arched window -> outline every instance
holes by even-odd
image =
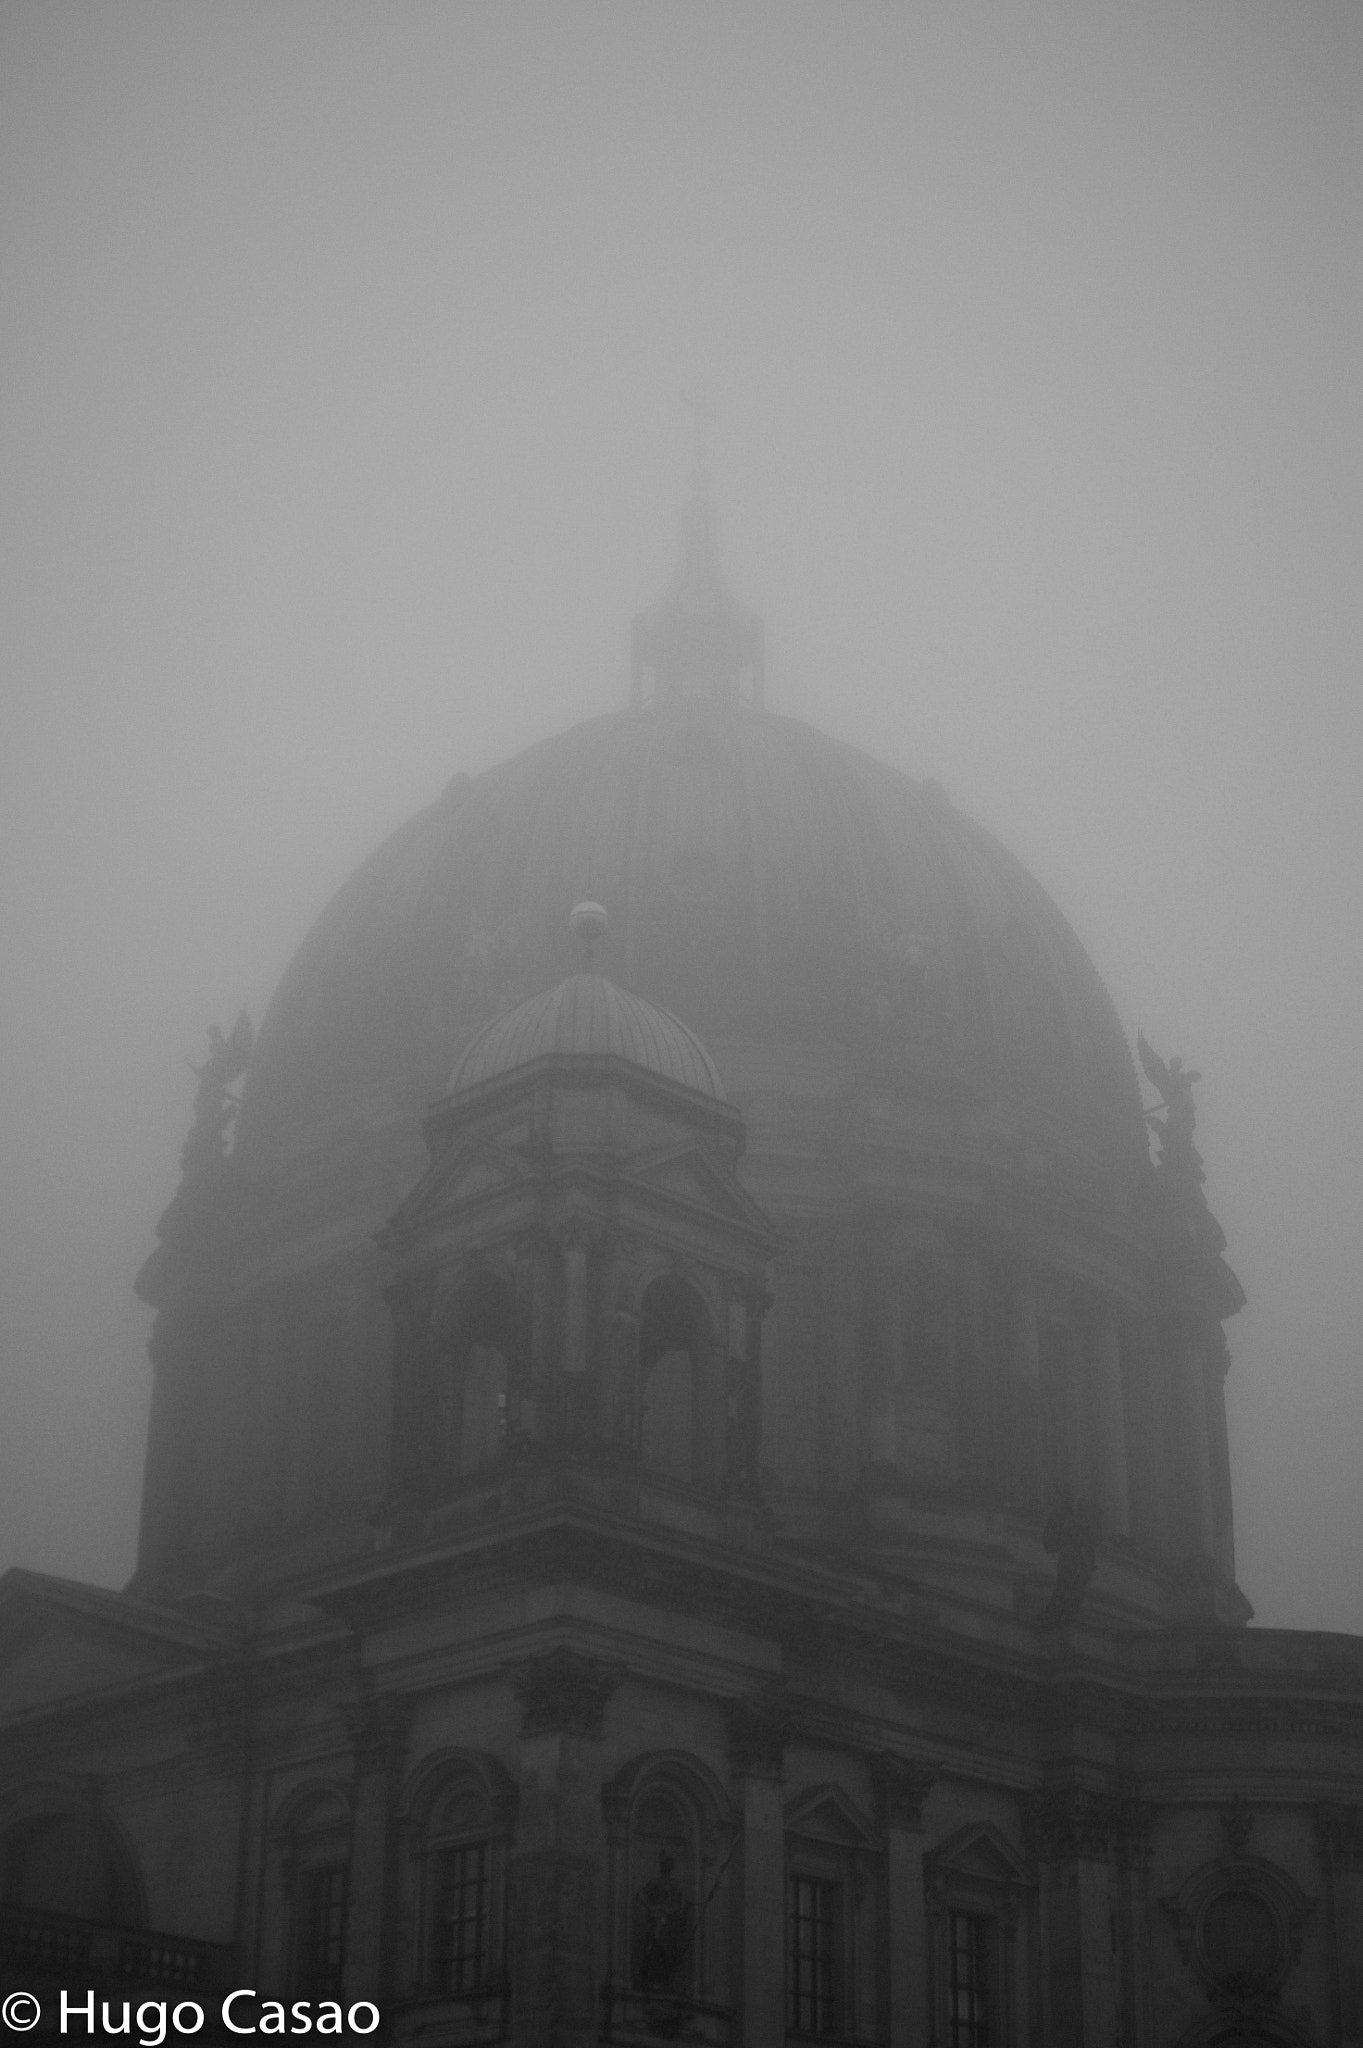
[[[677,1276],[665,1275],[653,1281],[644,1294],[640,1326],[639,1369],[640,1373],[639,1446],[644,1468],[685,1483],[715,1475],[715,1416],[711,1413],[715,1344],[704,1307],[694,1290]]]
[[[446,1333],[448,1368],[442,1391],[441,1431],[444,1444],[443,1465],[450,1478],[465,1476],[497,1460],[507,1438],[514,1323],[512,1292],[504,1277],[490,1272],[479,1272],[463,1283],[441,1320]]]
[[[695,1817],[680,1799],[668,1790],[646,1792],[637,1804],[630,1833],[630,1979],[632,1989],[685,1995],[692,1990],[696,1973],[694,1943],[697,1906],[697,1849]]]
[[[280,1934],[282,1974],[292,1994],[310,1998],[337,1998],[341,1995],[345,1962],[350,1881],[351,1812],[345,1793],[335,1785],[301,1787],[287,1800],[269,1829],[284,1903]]]
[[[67,1811],[38,1811],[12,1824],[0,1840],[0,1900],[5,1906],[59,1914],[128,1927],[141,1924],[139,1888],[128,1852],[106,1818],[91,1807],[75,1801]]]
[[[637,1758],[602,1793],[610,1844],[612,1927],[608,1993],[613,2026],[623,2034],[685,2029],[699,2023],[706,2039],[711,2017],[728,2011],[731,1990],[728,1949],[730,1864],[736,1841],[736,1826],[723,1790],[701,1764],[677,1751]]]
[[[492,1973],[493,1957],[491,1908],[492,1814],[484,1791],[470,1782],[450,1787],[435,1806],[428,1823],[426,1847],[426,1979],[431,1990],[462,1996],[488,1988]]]
[[[505,1993],[505,1879],[515,1795],[509,1779],[493,1758],[467,1755],[432,1761],[423,1768],[407,1804],[412,1853],[414,1943],[408,1970],[414,1989],[425,1996],[459,2002],[479,2002]]]

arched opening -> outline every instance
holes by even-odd
[[[493,1761],[465,1755],[440,1761],[424,1771],[408,1812],[412,1861],[410,1977],[413,1987],[434,1998],[477,2001],[505,1992],[505,1884],[515,1795]]]
[[[714,1348],[709,1322],[699,1298],[686,1283],[671,1275],[654,1280],[644,1294],[640,1328],[639,1449],[645,1468],[666,1477],[687,1482],[710,1475],[711,1464],[706,1396]]]
[[[456,1294],[449,1317],[449,1370],[445,1391],[445,1467],[452,1477],[462,1477],[497,1460],[507,1440],[514,1324],[514,1309],[510,1285],[501,1276],[486,1272],[473,1275]]]
[[[314,1787],[292,1797],[272,1826],[272,1853],[278,1858],[286,1908],[284,1960],[289,1986],[296,1995],[312,1998],[339,1997],[344,1977],[350,1885],[351,1812],[344,1794],[336,1787]]]
[[[140,1919],[137,1883],[125,1851],[106,1823],[96,1814],[68,1812],[39,1814],[10,1827],[0,1846],[3,1869],[0,1896],[4,1906],[60,1914],[124,1926],[136,1926]]]
[[[683,1803],[670,1790],[646,1791],[634,1808],[630,1838],[630,1982],[635,1990],[680,1996],[691,1993],[696,1972],[694,1935],[697,1906],[696,1822]]]

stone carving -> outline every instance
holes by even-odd
[[[1057,1556],[1056,1577],[1049,1602],[1039,1619],[1044,1624],[1067,1622],[1078,1615],[1096,1566],[1101,1517],[1095,1503],[1067,1495],[1053,1509],[1042,1531],[1043,1548]]]
[[[1024,1804],[1024,1826],[1034,1854],[1041,1861],[1063,1860],[1080,1857],[1101,1860],[1108,1857],[1123,1826],[1123,1802],[1113,1795],[1078,1786],[1053,1787],[1031,1796]]]
[[[1318,1902],[1303,1892],[1288,1872],[1258,1859],[1207,1864],[1188,1878],[1176,1896],[1161,1898],[1158,1903],[1172,1925],[1181,1958],[1214,2001],[1248,2018],[1275,2000],[1301,1956],[1303,1927]]]
[[[561,1646],[514,1669],[511,1684],[523,1711],[522,1733],[526,1735],[559,1732],[594,1737],[601,1735],[605,1706],[621,1681],[619,1669]]]
[[[876,1054],[892,1057],[903,1052],[908,1044],[939,1041],[950,1010],[948,989],[939,947],[933,940],[905,931],[892,941],[868,945],[862,983],[862,1003],[871,1045]]]
[[[879,1801],[883,1823],[887,1826],[920,1830],[923,1825],[923,1806],[928,1793],[940,1775],[937,1765],[922,1759],[903,1757],[884,1751],[872,1759],[871,1770]]]
[[[730,1762],[735,1774],[779,1778],[782,1774],[785,1750],[793,1731],[793,1718],[779,1682],[758,1695],[730,1701],[724,1709]]]
[[[635,1935],[634,1987],[638,1990],[675,1991],[690,1948],[693,1915],[691,1899],[675,1876],[675,1859],[665,1848],[659,1851],[657,1873],[639,1888],[634,1901]]]
[[[197,1079],[194,1109],[194,1123],[182,1149],[181,1168],[187,1178],[213,1168],[227,1155],[229,1138],[238,1107],[237,1100],[227,1091],[245,1073],[252,1049],[253,1031],[244,1008],[226,1037],[216,1025],[210,1029],[208,1058],[201,1064],[189,1063]]]
[[[1151,1083],[1159,1092],[1161,1099],[1154,1109],[1146,1112],[1146,1119],[1154,1124],[1160,1135],[1160,1165],[1182,1166],[1192,1161],[1201,1166],[1193,1142],[1196,1117],[1192,1088],[1202,1077],[1200,1071],[1185,1071],[1181,1058],[1175,1056],[1166,1064],[1138,1031],[1137,1048],[1143,1069]]]
[[[1228,1848],[1237,1857],[1243,1854],[1255,1825],[1255,1817],[1246,1800],[1237,1793],[1221,1811],[1219,1817]]]

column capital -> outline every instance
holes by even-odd
[[[776,1778],[782,1777],[785,1749],[793,1732],[793,1720],[782,1686],[778,1683],[755,1695],[730,1700],[724,1707],[729,1759],[735,1775]]]
[[[1324,1803],[1317,1806],[1315,1813],[1318,1835],[1327,1860],[1334,1869],[1363,1873],[1363,1807],[1336,1803]]]
[[[605,1706],[621,1681],[622,1669],[561,1646],[512,1668],[511,1686],[522,1708],[522,1734],[567,1733],[592,1737],[601,1736]]]
[[[923,1807],[928,1793],[940,1775],[939,1766],[924,1759],[906,1757],[882,1751],[871,1759],[871,1773],[877,1794],[883,1826],[921,1831],[923,1824]]]

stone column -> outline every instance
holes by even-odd
[[[563,1346],[562,1369],[566,1374],[576,1376],[586,1373],[588,1362],[588,1236],[581,1224],[569,1223],[562,1232],[561,1251],[563,1279]]]
[[[1093,1480],[1101,1509],[1104,1535],[1126,1538],[1130,1529],[1130,1514],[1125,1406],[1119,1330],[1115,1316],[1104,1312],[1094,1333],[1091,1365],[1095,1448]]]
[[[891,2048],[920,2048],[929,2027],[929,1962],[923,1862],[923,1809],[927,1794],[938,1775],[936,1765],[884,1753],[873,1761],[872,1772],[877,1789],[887,1852],[887,1965],[884,1994],[889,2024],[881,2029]]]
[[[1317,1824],[1323,1859],[1328,1873],[1335,1988],[1337,2038],[1343,2048],[1363,2048],[1363,1807],[1327,1804],[1317,1809]]]
[[[1235,1582],[1234,1528],[1230,1459],[1225,1404],[1225,1380],[1230,1361],[1224,1332],[1218,1325],[1209,1329],[1204,1369],[1208,1423],[1210,1478],[1215,1554],[1218,1565],[1227,1581]]]
[[[1041,1793],[1029,1804],[1028,1829],[1040,1869],[1047,2048],[1085,2048],[1119,2039],[1120,1990],[1118,1953],[1114,1952],[1112,1933],[1117,1909],[1112,1858],[1114,1836],[1121,1817],[1117,1799],[1079,1786],[1061,1786]]]
[[[510,2035],[515,2048],[595,2048],[599,2021],[599,1979],[606,1952],[604,1916],[606,1844],[602,1802],[601,1736],[605,1706],[619,1680],[619,1671],[564,1647],[527,1661],[512,1676],[523,1712],[518,1823],[509,1874],[508,1968],[512,1992]]]
[[[737,1889],[739,1916],[738,2004],[742,2015],[742,2048],[785,2048],[785,1949],[786,1927],[784,1820],[781,1794],[784,1753],[791,1731],[791,1720],[778,1689],[764,1695],[732,1702],[726,1712],[730,1762],[741,1789],[741,1872]]]
[[[1026,1264],[1015,1270],[1009,1292],[1009,1354],[1008,1405],[1012,1436],[1007,1452],[1008,1492],[1020,1505],[1035,1511],[1043,1506],[1044,1487],[1041,1430],[1040,1348],[1035,1275]]]
[[[1116,1815],[1115,1840],[1118,1894],[1118,1936],[1124,2033],[1120,2039],[1138,2044],[1156,2040],[1155,1987],[1157,1980],[1151,1933],[1150,1871],[1152,1830],[1158,1813],[1154,1804],[1129,1794],[1119,1800]]]
[[[389,1497],[399,1506],[414,1502],[426,1491],[433,1477],[431,1466],[438,1436],[432,1414],[430,1319],[434,1290],[434,1274],[424,1273],[405,1278],[385,1292],[393,1320],[392,1412],[389,1472]]]
[[[859,1276],[862,1412],[861,1430],[863,1460],[868,1463],[894,1463],[897,1447],[895,1404],[895,1317],[891,1293],[889,1232],[873,1218],[867,1221],[863,1237],[863,1254]]]
[[[1179,1438],[1183,1446],[1182,1469],[1183,1482],[1182,1519],[1185,1544],[1197,1557],[1210,1559],[1216,1557],[1216,1529],[1212,1494],[1210,1437],[1205,1362],[1201,1335],[1193,1324],[1183,1324],[1174,1331],[1175,1356],[1174,1363]]]
[[[392,1694],[362,1698],[347,1717],[354,1750],[353,1812],[344,1973],[346,1999],[369,1999],[386,2013],[391,2002],[397,1918],[396,1849],[396,1797],[406,1754],[412,1704],[407,1698]]]

